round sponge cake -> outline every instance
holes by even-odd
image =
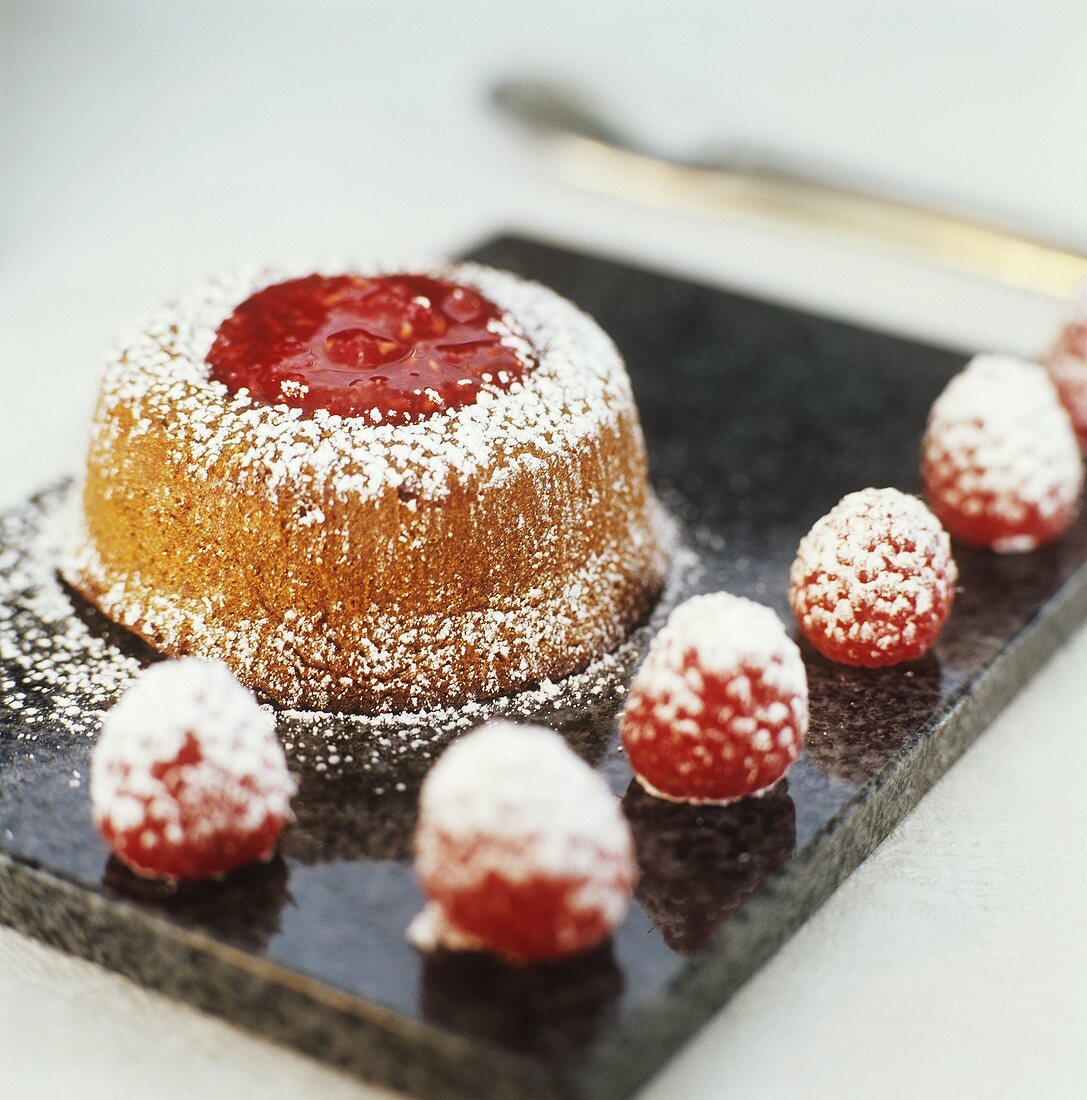
[[[262,268],[207,282],[122,339],[107,366],[95,415],[75,538],[60,572],[84,597],[167,655],[193,654],[223,660],[245,684],[280,706],[367,712],[417,709],[493,696],[575,672],[618,643],[652,603],[661,585],[667,557],[657,504],[648,485],[643,437],[623,362],[612,342],[591,318],[540,285],[480,265],[428,267],[425,276],[471,289],[500,310],[502,341],[524,358],[524,374],[502,386],[480,383],[468,403],[386,423],[379,407],[353,415],[262,401],[217,379],[208,358],[225,321],[252,296],[305,273]],[[374,265],[347,268],[358,279],[380,278],[397,270]]]

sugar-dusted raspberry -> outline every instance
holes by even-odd
[[[576,755],[557,733],[541,728],[494,721],[458,741],[444,753],[423,784],[416,838],[416,868],[428,904],[408,933],[420,948],[483,949],[520,961],[553,958],[587,950],[606,939],[627,910],[635,876],[632,838],[617,799],[610,793],[604,780]]]
[[[945,623],[953,601],[958,575],[948,536],[934,515],[920,500],[891,488],[870,488],[847,495],[802,538],[791,570],[790,604],[804,637],[831,661],[877,668],[918,658],[932,646]]]
[[[252,399],[265,404],[285,404],[311,413],[322,409],[344,417],[364,417],[372,423],[405,424],[476,402],[482,390],[507,390],[535,365],[528,343],[501,309],[472,288],[426,275],[402,274],[366,277],[348,274],[332,276],[312,275],[265,287],[240,304],[220,325],[207,359],[213,377],[235,391],[244,388]]]
[[[722,592],[694,597],[675,609],[653,642],[633,682],[621,724],[623,744],[638,780],[649,793],[679,801],[724,803],[765,790],[778,781],[801,751],[808,722],[807,680],[799,651],[772,610],[749,600]]]
[[[91,760],[91,799],[95,823],[120,860],[138,874],[172,880],[218,877],[250,861],[269,859],[288,816],[294,785],[276,735],[274,719],[222,664],[190,658],[152,665],[108,714]]]
[[[1056,388],[1061,401],[1071,418],[1080,446],[1087,449],[1087,286],[1071,307],[1059,334],[1044,358],[1043,363]]]
[[[923,442],[921,467],[927,497],[937,515],[955,538],[1002,552],[1027,552],[1062,535],[1075,516],[1083,483],[1082,462],[1071,422],[1044,370],[1039,365],[1008,356],[986,354],[975,357],[961,374],[954,377],[933,405]]]

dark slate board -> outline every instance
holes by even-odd
[[[73,768],[85,774],[90,737],[39,730],[32,757],[9,699],[0,700],[0,917],[17,928],[360,1074],[429,1096],[626,1096],[651,1074],[802,922],[901,819],[1087,613],[1087,524],[1081,523],[1060,545],[1022,558],[957,550],[963,589],[937,651],[910,667],[874,672],[835,667],[806,651],[812,694],[812,730],[806,752],[773,794],[729,808],[697,810],[655,802],[636,789],[615,740],[612,709],[545,713],[608,778],[632,820],[642,869],[637,904],[609,947],[560,965],[521,970],[479,956],[421,958],[402,937],[420,902],[408,857],[417,785],[426,763],[405,756],[386,765],[407,787],[376,795],[374,773],[318,776],[303,767],[298,818],[276,861],[215,884],[169,894],[134,879],[114,863],[90,826],[85,784],[69,786]],[[785,596],[788,567],[800,535],[845,492],[871,484],[917,490],[917,449],[928,406],[965,356],[613,262],[511,237],[481,247],[474,257],[545,281],[595,315],[627,357],[644,423],[655,484],[681,520],[703,568],[690,590],[728,589],[770,603],[788,620]],[[113,645],[134,645],[73,598],[73,607]],[[24,506],[28,517],[57,506],[55,491]]]

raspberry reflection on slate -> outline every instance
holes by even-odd
[[[961,670],[996,656],[1003,649],[999,629],[1020,629],[1033,619],[1057,591],[1071,568],[1087,554],[1087,524],[1080,523],[1065,537],[1027,554],[997,554],[987,549],[960,545],[956,547],[956,557],[961,573],[954,614],[936,652],[941,668],[954,677]]]
[[[639,873],[635,896],[659,930],[668,946],[681,955],[690,955],[708,944],[720,927],[788,861],[796,846],[796,811],[785,779],[763,794],[723,806],[681,804],[649,796],[636,781],[632,781],[621,803],[633,834]]]
[[[268,862],[250,864],[235,871],[220,880],[203,880],[173,884],[145,878],[132,873],[115,857],[110,858],[103,873],[102,884],[108,891],[150,906],[164,915],[214,935],[237,947],[250,951],[261,951],[281,930],[281,913],[291,899],[288,886],[289,870],[283,858],[278,855]]]
[[[556,961],[526,965],[510,962],[486,953],[439,950],[427,955],[423,964],[421,1006],[426,1018],[460,1033],[488,1040],[505,1048],[563,1062],[588,1047],[613,1019],[624,983],[609,942],[588,952]]]

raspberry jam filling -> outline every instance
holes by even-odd
[[[481,390],[507,390],[535,365],[527,343],[497,306],[470,287],[423,275],[398,274],[378,277],[311,275],[267,287],[245,300],[219,327],[208,358],[212,376],[236,392],[244,389],[258,403],[290,405],[311,414],[320,409],[345,417],[365,417],[374,423],[406,424],[476,402]]]

